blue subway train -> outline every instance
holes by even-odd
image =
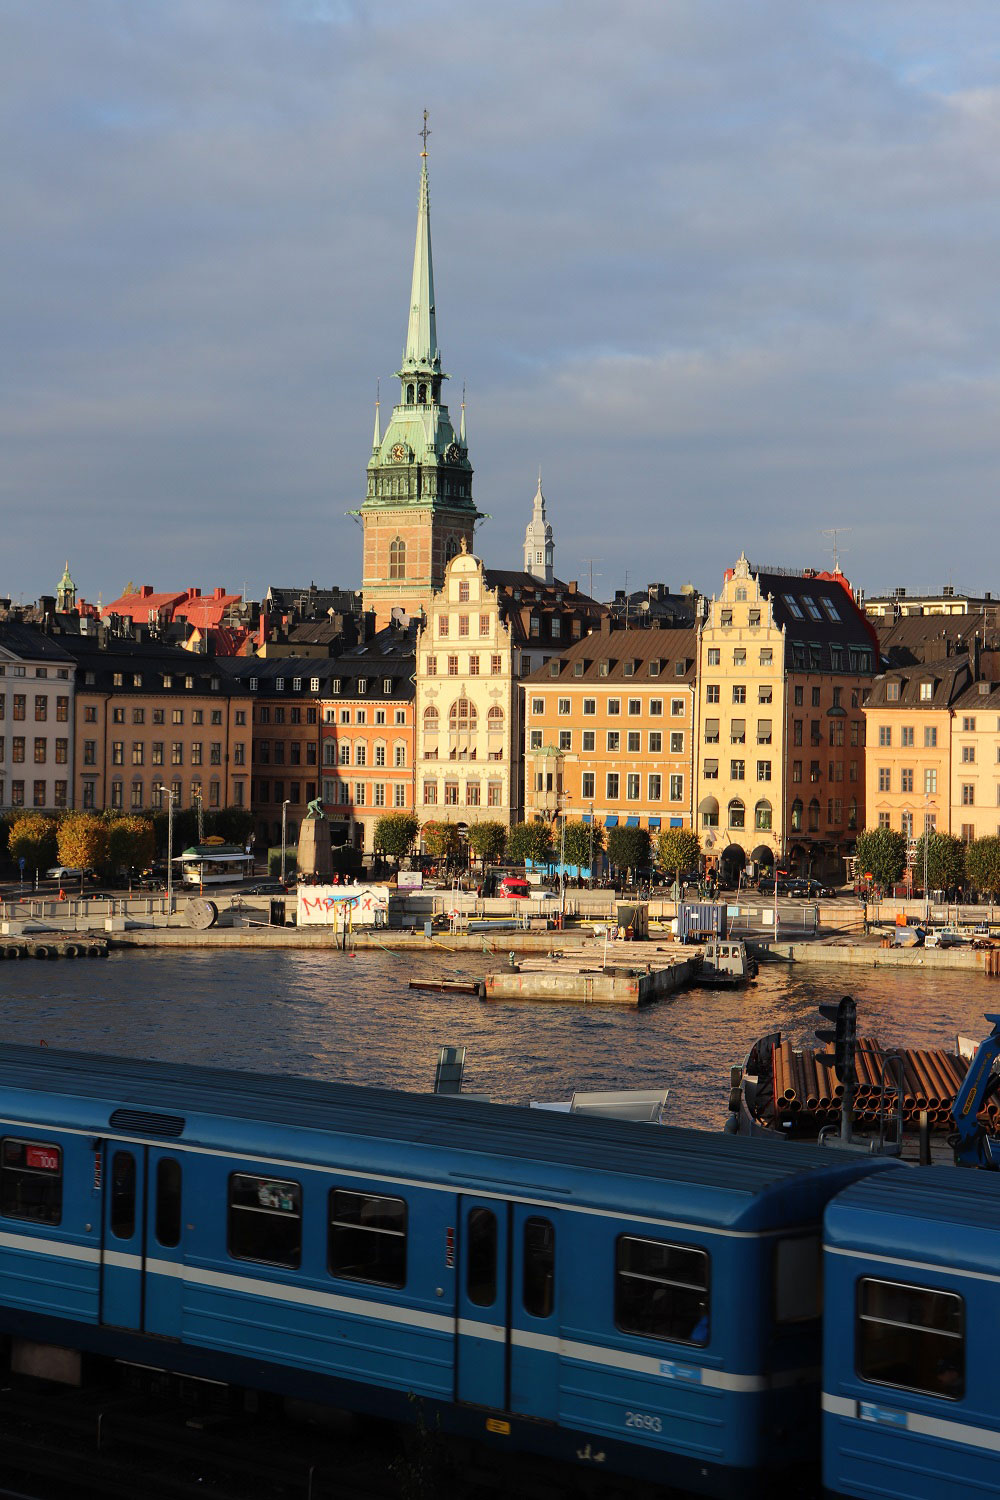
[[[995,1179],[942,1169],[927,1173],[837,1150],[559,1114],[279,1077],[12,1046],[0,1050],[0,1327],[14,1359],[65,1373],[88,1350],[141,1365],[405,1419],[416,1395],[443,1426],[501,1446],[545,1453],[587,1470],[631,1474],[667,1487],[725,1497],[804,1492],[825,1432],[826,1482],[836,1494],[931,1496],[909,1479],[934,1442],[938,1497],[964,1463],[973,1427],[985,1476],[1000,1473],[1000,1423],[970,1404],[977,1384],[972,1332],[1000,1284],[989,1224],[999,1224]],[[946,1247],[956,1214],[969,1218],[964,1272]],[[939,1363],[961,1345],[959,1388]]]

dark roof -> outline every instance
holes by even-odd
[[[601,628],[586,636],[522,681],[542,685],[557,676],[561,682],[612,682],[647,687],[652,683],[667,691],[671,685],[693,681],[697,665],[697,631],[690,625],[675,627],[662,624],[645,627],[636,625],[626,629],[623,624],[606,617]],[[649,662],[655,662],[659,668],[655,676],[649,676]],[[601,674],[600,663],[607,663],[608,672]],[[683,673],[676,672],[677,664],[683,664]]]
[[[946,656],[966,652],[977,635],[991,650],[1000,646],[1000,626],[997,609],[993,609],[985,614],[903,616],[894,620],[874,620],[883,655],[892,666],[898,667],[939,660]]]
[[[404,631],[387,626],[370,638],[335,657],[308,658],[304,657],[232,658],[225,660],[225,670],[247,686],[252,679],[257,682],[256,696],[266,696],[279,692],[286,697],[296,695],[295,682],[300,681],[298,693],[305,696],[367,697],[376,700],[407,701],[414,696],[413,678],[415,667],[414,626]],[[365,679],[370,686],[366,694],[358,694],[357,679]],[[387,679],[393,684],[387,694],[382,685]],[[319,679],[319,689],[313,689],[310,682]],[[275,685],[279,678],[285,684],[280,691]],[[332,683],[340,681],[340,690],[335,691]]]
[[[909,668],[891,670],[876,679],[872,686],[866,706],[870,708],[937,710],[950,707],[964,691],[971,681],[970,659],[962,655]],[[921,686],[929,681],[933,685],[931,698],[921,697]],[[898,688],[898,696],[889,698],[889,684]]]
[[[757,576],[762,595],[771,597],[775,624],[786,632],[786,645],[792,648],[790,670],[838,670],[831,647],[841,646],[846,654],[838,668],[856,673],[863,670],[857,652],[867,649],[870,659],[869,672],[877,670],[879,650],[878,638],[871,623],[859,608],[843,575],[818,573],[788,574],[762,570]],[[816,666],[810,648],[819,645],[819,662]],[[855,653],[853,666],[849,655]]]
[[[338,613],[361,613],[361,592],[335,587],[319,588],[313,583],[299,588],[272,586],[266,592],[264,603],[269,612],[296,612],[303,617],[316,617],[324,615],[331,610]]]
[[[153,641],[138,641],[124,637],[109,636],[103,643],[95,637],[70,635],[61,638],[68,655],[76,662],[77,689],[146,695],[152,692],[229,694],[246,691],[234,682],[227,670],[230,659],[194,653]],[[113,678],[116,673],[123,675],[123,683],[116,685]],[[164,676],[172,678],[170,687],[164,687]],[[138,685],[131,680],[136,674],[142,679]],[[185,684],[189,677],[193,681],[190,689]],[[94,681],[84,681],[88,674]]]
[[[617,590],[609,608],[613,615],[623,617],[631,622],[644,622],[648,620],[666,620],[679,625],[694,623],[698,608],[699,594],[693,590],[683,593],[671,593],[664,583],[652,583],[644,590],[638,590],[628,593],[623,590]]]
[[[547,585],[530,573],[484,568],[484,582],[498,592],[501,610],[511,627],[512,638],[518,645],[547,646],[560,651],[573,638],[572,621],[579,621],[580,629],[597,623],[607,612],[605,607],[575,587],[559,580]],[[532,618],[538,619],[538,632],[531,631]],[[553,623],[557,618],[559,622],[558,634],[553,629]]]
[[[17,621],[11,621],[0,624],[0,646],[18,657],[47,661],[56,661],[62,664],[72,664],[72,659],[59,642],[46,633]]]

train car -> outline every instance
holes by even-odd
[[[824,1344],[823,1403],[823,1472],[827,1494],[861,1500],[895,1495],[910,1500],[955,1500],[1000,1493],[1000,1399],[996,1382],[997,1331],[1000,1326],[1000,1176],[935,1167],[906,1170],[847,1188],[827,1209],[824,1258],[827,1319]]]
[[[261,1075],[10,1046],[0,1051],[0,1330],[34,1369],[44,1368],[47,1345],[62,1372],[81,1351],[393,1417],[412,1417],[411,1394],[422,1399],[427,1419],[495,1443],[693,1491],[748,1500],[815,1463],[819,1445],[820,1241],[824,1206],[862,1174],[903,1168],[832,1150],[662,1127]]]

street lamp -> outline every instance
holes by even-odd
[[[167,855],[167,885],[168,919],[173,911],[173,872],[172,868],[173,826],[173,811],[177,792],[172,788],[168,788],[162,783],[155,788],[162,794],[166,792],[168,800],[168,832]]]
[[[287,818],[287,809],[290,804],[290,799],[285,799],[282,804],[281,837],[281,854],[280,877],[282,885],[285,885],[286,873],[286,840]]]

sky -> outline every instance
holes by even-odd
[[[539,468],[555,534],[557,573],[603,596],[658,580],[712,592],[741,551],[762,565],[830,567],[837,536],[843,570],[870,594],[903,587],[1000,591],[994,553],[1000,454],[1000,9],[994,0],[511,0],[420,0],[0,0],[0,592],[29,600],[54,590],[66,557],[83,596],[108,601],[129,581],[169,588],[361,585],[361,504],[378,380],[385,412],[397,393],[416,220],[422,111],[427,109],[438,334],[454,419],[465,383],[480,555],[492,567],[519,567]]]

